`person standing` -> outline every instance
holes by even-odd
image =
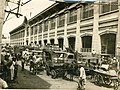
[[[34,65],[33,60],[33,56],[30,56],[30,70],[31,72]]]
[[[13,59],[14,63],[15,61],[14,70],[14,79],[18,78],[17,77],[18,67],[18,61],[15,56]]]
[[[70,76],[70,80],[73,81],[73,75],[74,69],[73,62],[72,62],[69,67],[71,69],[69,70]]]
[[[10,67],[10,72],[11,76],[10,74],[11,78],[11,81],[15,80],[14,79],[14,72],[15,66],[14,68],[15,63],[16,62],[12,61],[12,65]]]
[[[86,76],[86,73],[84,67],[82,66],[81,65],[80,70],[79,82],[80,86],[79,84],[80,88],[82,88],[82,90],[85,90]]]
[[[94,49],[92,52],[92,56],[95,57],[96,53],[96,51]]]
[[[24,70],[24,65],[25,61],[23,57],[21,59],[22,71]]]

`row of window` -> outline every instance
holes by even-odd
[[[37,34],[38,33],[42,33],[42,29],[44,32],[48,31],[48,27],[49,29],[50,30],[55,29],[56,23],[56,18],[51,18],[50,20],[50,24],[48,20],[44,21],[44,25],[43,23],[41,23],[35,26],[31,27],[31,35]],[[81,13],[82,11],[81,15],[82,13],[81,18],[84,19],[90,17],[92,17],[94,15],[94,11],[93,4],[87,4],[89,5],[84,5],[82,9],[80,10],[82,10]],[[100,11],[99,9],[100,13],[104,13],[118,9],[117,2],[110,2],[109,4],[105,4],[101,5],[102,4],[99,5],[100,9]],[[67,22],[68,24],[75,23],[77,20],[77,9],[72,9],[74,10],[70,10],[67,15],[68,19],[67,17]],[[57,19],[57,27],[63,27],[65,24],[65,14],[61,14]],[[29,30],[27,30],[27,37],[29,34]]]
[[[11,35],[10,38],[11,39],[23,38],[25,35],[24,31],[23,31],[21,32],[20,32],[14,35]]]

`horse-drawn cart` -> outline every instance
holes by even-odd
[[[32,69],[33,74],[36,74],[40,72],[41,71],[43,71],[43,52],[40,50],[32,50],[32,55],[34,52],[34,54],[36,58],[35,58],[32,56],[31,55],[29,61],[30,59],[29,63],[30,61],[30,72]]]
[[[94,72],[93,70],[94,74],[93,78],[96,84],[101,85],[113,86],[114,88],[114,90],[118,90],[119,85],[119,81],[118,74],[117,75],[116,71],[112,70],[107,71],[99,70],[94,70]]]

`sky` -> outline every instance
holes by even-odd
[[[54,3],[55,3],[55,2],[47,0],[33,0],[23,6],[21,7],[20,12],[23,16],[22,16],[19,18],[18,18],[14,15],[10,14],[8,18],[8,19],[3,26],[3,30],[2,33],[7,37],[9,37],[9,32],[11,31],[20,25],[21,25],[24,19],[24,16],[28,17],[26,18],[29,19],[36,15],[48,7]],[[12,9],[16,7],[18,5],[11,3],[10,2],[6,8],[6,10]],[[24,2],[29,0],[23,0]],[[7,15],[7,13],[4,14]]]

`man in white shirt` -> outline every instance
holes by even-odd
[[[87,80],[86,79],[86,75],[85,70],[82,66],[80,69],[80,77],[78,78],[83,79]]]
[[[0,89],[4,89],[8,88],[8,86],[7,82],[0,78]]]
[[[79,80],[80,88],[82,88],[82,90],[85,90],[86,76],[85,70],[81,65],[80,69],[80,73]]]
[[[94,49],[92,52],[92,56],[95,57],[96,53],[96,51]]]

